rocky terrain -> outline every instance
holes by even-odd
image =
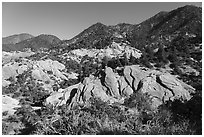
[[[99,23],[94,24],[75,37],[69,40],[62,40],[52,35],[43,34],[38,36],[34,36],[27,34],[21,34],[3,38],[2,65],[2,82],[3,134],[64,134],[176,134],[202,134],[202,122],[201,118],[202,114],[202,10],[198,7],[188,5],[169,12],[161,12],[139,24],[129,24],[123,23],[113,26],[109,26]]]

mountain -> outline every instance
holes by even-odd
[[[79,48],[82,46],[86,48],[94,47],[98,44],[102,47],[107,46],[110,42],[113,35],[118,34],[124,36],[123,39],[128,39],[132,46],[138,48],[144,48],[146,44],[151,44],[157,41],[157,48],[159,43],[165,43],[170,44],[172,40],[176,38],[177,36],[182,35],[189,34],[194,35],[198,38],[200,38],[202,33],[202,11],[200,7],[190,5],[186,5],[188,6],[181,7],[172,11],[168,12],[160,12],[154,16],[146,20],[139,24],[128,24],[124,23],[118,24],[114,26],[107,26],[101,23],[97,23],[91,26],[70,40],[67,40],[62,43],[62,46],[66,46],[74,48]]]
[[[37,50],[41,48],[50,48],[55,45],[61,41],[60,39],[53,35],[48,35],[42,34],[36,37],[32,37],[32,38],[21,41],[15,44],[3,44],[3,48],[2,46],[3,51],[21,51],[25,49],[26,48],[31,48],[33,50]]]
[[[101,49],[108,48],[114,42],[123,45],[123,43],[129,43],[128,45],[140,50],[143,52],[143,57],[141,60],[145,66],[152,67],[150,66],[160,67],[166,65],[164,64],[170,63],[170,67],[175,70],[176,74],[181,74],[181,70],[183,71],[183,75],[185,74],[183,70],[188,70],[184,67],[195,69],[201,73],[202,45],[202,11],[201,7],[197,7],[192,5],[186,5],[186,6],[177,8],[177,9],[167,12],[162,11],[139,24],[133,24],[121,23],[114,26],[107,26],[101,23],[97,23],[91,26],[70,40],[62,41],[58,47],[66,50],[61,50],[66,52],[71,50],[84,48],[87,49]]]
[[[6,37],[3,37],[2,40],[2,44],[15,44],[27,39],[29,39],[35,37],[31,35],[26,33],[20,33],[22,34],[17,34]]]
[[[172,11],[168,12],[161,12],[158,14],[143,22],[138,25],[135,25],[135,28],[131,31],[130,35],[131,43],[135,46],[143,45],[144,46],[145,44],[152,43],[156,41],[161,40],[160,42],[166,42],[170,44],[172,39],[174,39],[178,36],[180,35],[184,35],[187,33],[196,35],[196,37],[201,37],[202,29],[202,11],[200,7],[190,6],[192,5],[186,5],[188,6],[181,7]]]
[[[48,135],[57,134],[61,135],[68,134],[147,134],[202,134],[202,27],[201,8],[189,5],[167,12],[160,12],[139,24],[120,23],[116,25],[107,26],[101,23],[97,23],[91,26],[70,40],[66,40],[62,41],[53,35],[41,35],[13,44],[3,44],[2,61],[2,126],[3,134],[33,134]],[[9,52],[14,50],[19,52]],[[8,52],[4,51],[7,47]],[[28,48],[33,50],[24,50]]]
[[[98,22],[99,23],[94,24],[73,38],[69,40],[66,40],[62,42],[61,47],[67,47],[67,46],[71,48],[94,48],[94,44],[95,46],[98,42],[103,40],[104,42],[107,38],[109,41],[111,34],[112,36],[112,30],[110,30],[107,26],[103,24]]]

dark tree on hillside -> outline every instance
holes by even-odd
[[[153,48],[151,46],[147,46],[146,49],[145,49],[149,59],[149,61],[152,61],[154,57],[154,55]]]
[[[128,58],[127,59],[127,54],[125,54],[127,53],[123,54],[124,62],[124,66],[129,65],[130,64]]]
[[[81,82],[82,80],[83,73],[82,69],[82,65],[80,64],[79,63],[78,75],[79,73],[78,77],[78,81]]]
[[[143,52],[142,55],[141,59],[140,60],[143,65],[149,68],[153,68],[152,67],[149,61],[148,60],[146,53],[147,52]]]
[[[122,65],[120,61],[119,57],[117,57],[116,60],[118,67],[122,67]]]
[[[157,52],[157,57],[159,62],[161,62],[168,63],[167,56],[167,54],[164,49],[163,44],[162,46],[160,43],[159,48]]]
[[[102,67],[104,70],[105,66],[107,66],[109,59],[107,56],[104,56],[102,60]]]
[[[136,64],[136,59],[131,53],[129,61],[130,63],[130,64],[134,65],[132,64]]]

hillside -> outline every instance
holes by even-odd
[[[27,48],[29,48],[33,50],[39,50],[41,48],[46,48],[48,49],[52,47],[61,41],[60,39],[53,35],[49,35],[41,34],[41,35],[20,41],[18,43],[12,44],[3,44],[2,46],[2,50],[5,51],[22,51]]]
[[[196,38],[201,38],[202,18],[202,12],[201,8],[190,5],[186,5],[188,6],[181,7],[172,11],[168,12],[161,12],[139,24],[127,24],[123,23],[113,26],[107,26],[101,23],[97,23],[91,26],[70,40],[64,41],[63,46],[73,47],[77,48],[78,47],[83,46],[87,48],[94,47],[99,44],[102,47],[106,46],[104,44],[108,45],[111,40],[112,36],[117,34],[122,36],[125,35],[122,39],[127,39],[131,43],[133,47],[140,48],[144,48],[148,44],[153,44],[158,47],[159,43],[171,44],[172,40],[181,35],[189,34],[190,35],[195,35]],[[154,43],[157,42],[157,44]]]
[[[58,38],[52,35],[41,35],[24,40],[6,47],[3,44],[2,61],[2,134],[7,135],[99,135],[198,135],[202,134],[202,17],[202,10],[198,7],[189,5],[167,12],[162,11],[139,24],[132,24],[122,23],[115,25],[108,26],[101,23],[97,23],[92,25],[71,39],[62,41]]]
[[[29,39],[35,37],[31,35],[26,33],[21,33],[23,34],[17,34],[6,37],[3,37],[2,40],[2,44],[15,44],[27,39]]]

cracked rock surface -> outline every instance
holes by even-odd
[[[60,96],[65,96],[64,100],[62,101],[60,105],[68,103],[70,105],[70,109],[76,102],[81,103],[85,103],[92,97],[97,97],[104,101],[108,101],[111,103],[117,102],[119,103],[123,103],[125,98],[136,92],[147,93],[152,100],[152,108],[156,108],[160,105],[167,101],[177,99],[189,100],[192,96],[190,94],[194,92],[195,89],[181,81],[177,78],[169,73],[140,67],[137,65],[130,66],[125,66],[124,71],[123,70],[124,75],[120,76],[116,73],[109,67],[105,67],[105,80],[102,84],[100,79],[93,76],[86,77],[82,83],[79,83],[73,86],[71,86],[64,90],[64,93],[59,93]],[[46,103],[56,104],[55,94],[50,96]]]

